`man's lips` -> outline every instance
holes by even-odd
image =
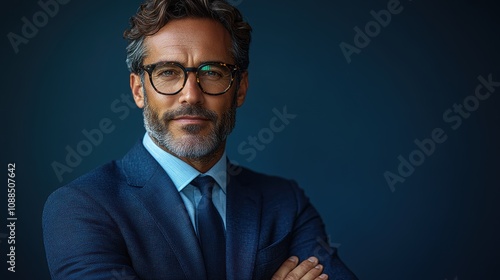
[[[188,116],[180,116],[173,119],[173,121],[180,122],[186,124],[199,124],[204,122],[211,121],[207,118],[202,116],[192,116],[186,115]]]

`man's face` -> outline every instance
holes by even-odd
[[[221,155],[225,146],[225,141],[234,126],[236,107],[242,106],[245,96],[248,83],[246,72],[242,77],[241,81],[238,86],[235,81],[229,91],[222,95],[212,96],[203,93],[197,84],[195,73],[190,72],[185,87],[177,95],[162,95],[156,92],[149,80],[149,74],[145,73],[143,85],[139,76],[131,73],[131,86],[136,104],[144,110],[144,120],[147,131],[162,148],[181,158],[210,160]],[[166,61],[181,63],[184,67],[196,67],[205,62],[214,61],[234,64],[234,59],[231,53],[231,38],[229,32],[218,22],[208,19],[201,19],[187,18],[172,21],[163,27],[159,32],[145,39],[147,56],[142,64],[146,65]]]

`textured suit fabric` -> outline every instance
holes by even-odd
[[[141,143],[137,143],[123,159],[105,164],[54,192],[47,200],[43,214],[43,229],[44,241],[49,268],[53,279],[172,279],[201,280],[206,279],[203,259],[196,235],[180,195],[166,173]],[[289,256],[296,255],[302,260],[314,254],[318,257],[330,279],[357,279],[340,260],[335,249],[327,247],[325,229],[320,217],[300,188],[292,181],[257,173],[238,166],[228,165],[226,232],[226,257],[227,279],[271,279],[272,275]]]

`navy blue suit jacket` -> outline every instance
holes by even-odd
[[[45,248],[50,271],[53,279],[174,279],[205,280],[204,264],[196,235],[181,198],[168,175],[139,142],[123,159],[106,164],[55,191],[47,200],[43,215],[43,228]],[[233,165],[228,165],[228,174],[226,227],[227,245],[227,279],[271,279],[272,275],[289,256],[296,255],[302,260],[314,254],[318,257],[330,279],[357,279],[338,257],[335,249],[326,246],[326,235],[321,218],[295,182],[261,174]]]

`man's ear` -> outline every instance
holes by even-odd
[[[142,109],[144,106],[144,96],[143,87],[141,82],[141,78],[138,74],[134,73],[130,73],[130,86],[133,96],[135,102],[138,107]]]
[[[242,106],[245,100],[247,91],[249,85],[248,76],[248,72],[246,71],[242,73],[241,74],[241,75],[238,92],[237,92],[236,96],[237,100],[237,105],[238,107]]]

